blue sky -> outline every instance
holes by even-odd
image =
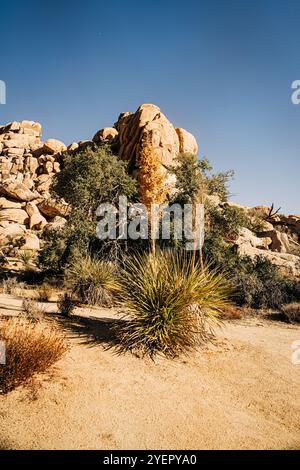
[[[237,173],[231,186],[232,200],[248,205],[267,204],[274,203],[288,213],[300,213],[300,106],[291,104],[291,83],[300,77],[299,41],[300,2],[296,0],[153,0],[146,2],[134,0],[94,1],[89,0],[15,1],[0,1],[1,28],[0,33],[0,80],[5,80],[7,87],[7,105],[0,105],[0,123],[24,119],[37,120],[43,124],[43,138],[59,138],[66,143],[91,138],[96,130],[113,124],[122,111],[134,111],[141,103],[155,103],[175,125],[186,128],[196,136],[199,146],[199,156],[207,156],[217,170],[234,169]]]

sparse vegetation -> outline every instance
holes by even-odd
[[[2,319],[0,322],[0,339],[5,342],[6,352],[6,365],[0,365],[0,390],[5,393],[22,384],[24,385],[36,373],[43,373],[53,364],[62,357],[67,350],[67,345],[65,337],[55,328],[41,322],[36,323],[23,319]]]
[[[53,289],[51,285],[49,283],[45,282],[40,286],[38,288],[38,297],[40,301],[44,302],[48,302],[51,298],[53,294]]]
[[[42,320],[44,315],[45,315],[45,311],[44,309],[39,303],[32,299],[24,299],[22,303],[22,315],[29,319],[33,321],[40,321]]]
[[[226,272],[234,289],[231,299],[239,305],[244,305],[253,308],[272,308],[279,309],[284,303],[293,302],[300,298],[300,284],[298,280],[294,279],[290,279],[280,273],[277,267],[264,257],[259,256],[254,260],[246,256],[242,257],[237,254],[233,246],[225,242],[221,236],[215,236],[209,233],[205,240],[204,247],[204,254],[207,261],[211,262],[213,266],[218,267]]]
[[[119,289],[118,273],[115,264],[109,261],[93,259],[90,257],[81,257],[79,256],[69,267],[66,272],[66,283],[71,289],[76,298],[81,302],[87,304],[107,306],[112,305],[114,295],[118,293]]]
[[[291,323],[300,323],[300,303],[298,303],[294,302],[296,303],[291,303],[283,306],[282,309],[283,312],[287,318]]]
[[[181,353],[185,353],[211,338],[212,332],[211,328],[213,320],[216,320],[220,311],[227,302],[229,291],[228,283],[222,274],[207,268],[202,269],[199,263],[193,264],[189,258],[181,252],[167,251],[158,251],[155,257],[147,255],[136,255],[125,260],[121,276],[121,291],[120,296],[127,311],[128,322],[119,331],[123,350],[138,350],[153,357],[157,353],[162,353],[168,356],[173,357]]]
[[[22,262],[23,263],[25,268],[28,269],[30,266],[33,259],[33,254],[31,250],[20,250],[19,253],[19,258]]]
[[[73,298],[71,294],[67,293],[63,293],[65,294],[61,295],[58,301],[58,310],[60,314],[66,317],[67,317],[71,316],[74,311],[76,307],[76,302]]]

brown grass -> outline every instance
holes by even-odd
[[[43,302],[43,301],[45,302],[50,301],[50,300],[53,295],[53,290],[52,286],[47,283],[43,283],[38,289],[38,299]]]
[[[241,309],[233,305],[227,305],[229,306],[224,306],[222,309],[222,314],[221,312],[220,318],[224,319],[225,320],[230,320],[241,319],[242,317]]]
[[[44,317],[45,313],[43,306],[39,304],[39,303],[32,299],[24,299],[22,303],[22,315],[29,319],[33,321],[40,321]]]
[[[68,348],[66,340],[62,333],[55,327],[47,325],[44,321],[35,323],[25,319],[10,318],[0,321],[0,340],[5,342],[6,356],[6,365],[0,365],[0,390],[5,393],[22,384],[26,384],[36,373],[43,373],[53,364],[62,357]]]

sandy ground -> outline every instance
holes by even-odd
[[[110,342],[110,328],[113,315],[100,311],[101,321],[87,318],[69,321],[65,327],[71,343],[71,349],[52,371],[51,377],[39,377],[30,388],[19,388],[5,396],[0,396],[0,448],[29,449],[300,449],[300,365],[292,365],[291,358],[293,341],[300,340],[300,327],[274,321],[251,319],[226,322],[218,334],[218,344],[185,358],[170,360],[160,358],[155,362],[129,354],[118,356],[113,347],[106,349]],[[8,313],[9,304],[12,312],[19,304],[17,300],[10,298],[8,303],[2,296],[0,300],[0,311]]]

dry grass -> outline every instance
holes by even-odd
[[[300,303],[292,303],[285,305],[281,308],[283,312],[290,322],[294,323],[295,322],[300,322]]]
[[[43,373],[53,364],[62,357],[68,348],[66,339],[58,329],[43,322],[32,322],[26,319],[21,319],[12,318],[0,320],[0,339],[5,342],[6,352],[6,365],[0,365],[0,390],[5,393],[22,384],[26,384],[36,373]]]
[[[221,318],[225,320],[235,320],[240,319],[242,318],[242,314],[241,309],[233,305],[227,305],[222,308],[222,312],[220,315]]]
[[[38,299],[43,302],[43,301],[46,302],[50,301],[50,300],[53,295],[53,289],[51,285],[45,282],[38,288]]]
[[[10,278],[2,280],[1,287],[1,291],[5,294],[18,294],[21,290],[25,289],[25,285],[23,282],[19,282],[15,277],[10,277]]]
[[[32,299],[24,299],[22,303],[22,315],[25,317],[34,321],[41,321],[45,314],[45,311],[42,305],[39,304],[39,303]]]

